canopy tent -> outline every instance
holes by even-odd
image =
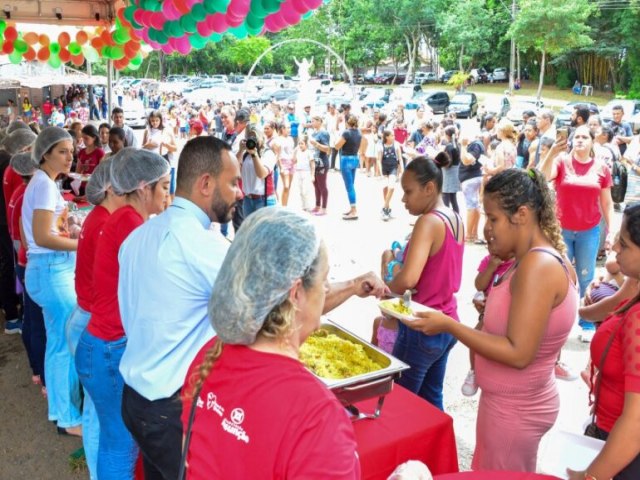
[[[111,25],[115,16],[115,0],[12,0],[3,6],[3,18],[21,23],[34,23],[54,25],[93,26],[107,26]]]

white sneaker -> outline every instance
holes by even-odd
[[[578,337],[581,342],[584,343],[591,343],[592,340],[595,333],[595,330],[582,330]]]
[[[476,382],[474,370],[470,370],[467,375],[463,384],[461,388],[461,391],[464,396],[471,397],[475,395],[478,390],[478,386]]]

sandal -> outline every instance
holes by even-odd
[[[358,218],[358,217],[357,213],[350,213],[342,216],[342,219],[345,220],[357,220]]]
[[[487,241],[483,239],[475,239],[473,243],[477,245],[487,245]]]

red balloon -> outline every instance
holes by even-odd
[[[71,62],[76,66],[82,66],[85,60],[83,55],[81,54],[77,55],[71,55]]]
[[[14,50],[14,45],[12,41],[5,40],[5,41],[2,46],[2,53],[7,55],[11,54]]]
[[[98,36],[93,38],[90,43],[92,47],[99,51],[101,50],[102,46],[104,46],[104,44],[101,37]]]
[[[84,45],[88,40],[88,35],[85,31],[81,30],[76,33],[76,42],[80,45]]]
[[[69,62],[71,58],[71,55],[68,49],[62,47],[59,53],[59,57],[62,62],[65,63]]]
[[[50,55],[49,47],[45,46],[39,49],[37,53],[37,57],[40,62],[45,62],[49,59]]]
[[[27,61],[32,61],[36,59],[36,53],[33,47],[29,47],[27,51],[23,54],[23,58]]]
[[[50,42],[50,41],[49,37],[45,34],[41,34],[39,37],[39,43],[43,46],[48,46]]]
[[[173,2],[177,10],[183,15],[189,13],[190,10],[185,0],[173,0]]]
[[[69,33],[65,32],[61,32],[58,37],[58,42],[61,48],[62,47],[66,47],[71,42]]]
[[[15,27],[11,26],[7,26],[5,30],[4,31],[4,35],[5,41],[9,41],[12,42],[16,40],[18,36],[18,33]]]

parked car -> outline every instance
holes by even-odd
[[[475,83],[480,83],[480,84],[489,82],[488,81],[488,75],[485,69],[483,68],[480,68],[476,69],[472,69],[470,72],[470,76],[474,84]]]
[[[507,82],[508,80],[508,71],[506,68],[500,67],[502,68],[495,68],[489,78],[489,81],[493,83],[496,82]]]
[[[422,89],[420,85],[401,85],[394,89],[390,94],[389,103],[395,104],[405,104],[414,98]]]
[[[506,116],[511,107],[510,99],[504,95],[502,98],[491,97],[487,99],[481,104],[479,106],[477,114],[477,119],[480,121],[487,115],[491,114],[498,120]]]
[[[125,124],[132,128],[142,128],[146,127],[147,121],[147,115],[142,101],[138,99],[125,99],[122,105],[124,116],[124,120]]]
[[[557,127],[565,127],[571,125],[571,117],[573,113],[575,107],[579,105],[584,105],[588,107],[592,114],[599,114],[599,109],[597,105],[593,102],[589,102],[573,101],[575,102],[570,102],[565,105],[556,116],[555,122]]]
[[[331,79],[311,79],[306,86],[301,84],[301,88],[310,91],[312,91],[317,94],[325,93],[330,93],[333,89],[333,85]]]
[[[457,73],[457,70],[448,70],[450,71],[446,71],[439,77],[439,81],[442,83],[444,83],[448,82],[451,78],[451,77]]]
[[[455,113],[458,118],[471,118],[475,115],[477,115],[478,107],[478,102],[475,93],[460,93],[453,96],[446,111]]]
[[[518,101],[513,103],[510,109],[507,113],[506,117],[515,125],[520,125],[523,121],[522,114],[528,110],[532,111],[536,113],[543,108],[544,108],[544,104],[542,100],[532,99],[519,99]]]
[[[608,102],[601,110],[601,118],[604,122],[608,122],[612,120],[612,111],[613,107],[618,105],[622,106],[624,112],[623,121],[631,123],[632,128],[635,132],[640,126],[640,122],[636,125],[633,124],[634,119],[640,112],[640,100],[615,99]]]
[[[415,100],[428,105],[432,109],[434,113],[445,113],[450,101],[447,91],[430,90],[432,91],[424,91],[418,92],[414,98]]]
[[[375,88],[377,89],[370,89],[367,95],[361,100],[362,104],[366,105],[371,108],[381,108],[385,106],[389,102],[390,94],[389,89]]]
[[[394,84],[399,85],[404,83],[406,79],[406,73],[400,73],[396,74],[392,72],[387,72],[379,75],[374,78],[374,83],[379,84]]]
[[[437,82],[438,78],[436,74],[433,72],[416,72],[415,76],[414,77],[414,83],[420,85],[427,83],[432,83]]]

